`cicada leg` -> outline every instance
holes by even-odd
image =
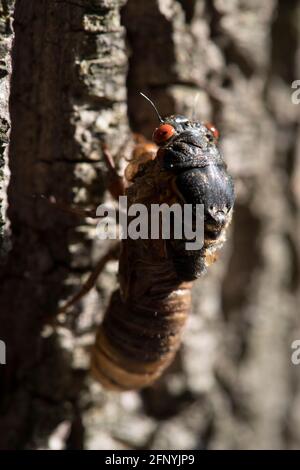
[[[44,195],[35,195],[32,197],[38,198],[43,200],[53,207],[54,208],[69,214],[77,216],[83,218],[98,218],[100,217],[96,215],[96,209],[83,209],[76,206],[73,206],[63,202],[59,201],[58,202],[54,196],[52,196],[48,197]]]
[[[125,195],[124,194],[127,186],[126,179],[120,176],[116,170],[114,161],[110,152],[107,146],[104,142],[102,145],[102,150],[103,158],[105,162],[108,172],[109,183],[108,184],[108,189],[114,199],[118,200],[119,196]]]
[[[96,282],[99,275],[100,275],[108,261],[115,260],[119,259],[120,243],[119,241],[112,244],[109,249],[98,261],[96,265],[78,292],[72,297],[59,309],[58,314],[68,313],[66,312],[90,291],[94,286]]]
[[[58,314],[66,313],[69,309],[88,293],[94,286],[99,275],[100,275],[108,261],[119,258],[120,242],[118,241],[111,245],[107,252],[99,259],[96,265],[78,292],[72,297],[59,309]],[[126,186],[125,179],[118,174],[115,167],[114,161],[106,145],[103,142],[102,147],[103,158],[107,166],[109,177],[109,182],[108,189],[115,200],[117,198],[125,193]],[[44,196],[40,196],[62,211],[82,217],[99,218],[96,214],[96,210],[86,210],[68,205],[61,202],[59,202],[52,198],[47,198]]]
[[[107,189],[115,200],[118,200],[119,196],[124,194],[127,186],[126,179],[120,176],[116,170],[113,158],[106,144],[102,142],[102,151],[103,159],[106,165],[108,172],[108,178],[109,180]],[[34,198],[39,198],[45,201],[54,207],[60,210],[69,214],[78,216],[84,218],[100,218],[96,214],[96,209],[83,209],[75,206],[69,205],[63,202],[59,201],[53,196],[48,197],[44,195],[39,194],[31,196]]]

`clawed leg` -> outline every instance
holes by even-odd
[[[96,209],[90,209],[92,210],[78,208],[71,205],[69,205],[63,202],[57,201],[55,197],[53,196],[47,197],[44,195],[35,195],[32,197],[41,199],[45,201],[49,204],[53,206],[53,207],[66,213],[78,216],[82,218],[96,218],[94,219],[101,217],[96,215]]]
[[[68,310],[91,290],[94,286],[98,277],[103,270],[107,262],[114,259],[118,259],[119,255],[120,247],[120,242],[115,242],[110,248],[107,252],[97,263],[95,267],[87,279],[78,292],[63,305],[61,309],[59,309],[58,314],[67,313]]]
[[[107,168],[108,172],[108,177],[109,181],[107,190],[108,189],[114,199],[118,200],[119,196],[124,195],[126,188],[126,180],[117,173],[115,166],[114,161],[108,149],[107,145],[103,142],[102,146],[103,158]],[[48,197],[44,195],[34,195],[31,197],[41,199],[52,205],[54,207],[64,212],[84,218],[100,218],[96,214],[96,208],[90,210],[82,209],[77,207],[71,206],[63,202],[57,201],[55,197],[53,196]]]
[[[120,245],[119,240],[111,245],[106,254],[99,260],[87,279],[78,292],[71,298],[59,309],[58,314],[62,314],[67,313],[69,309],[90,291],[94,286],[98,277],[103,270],[108,261],[119,258]],[[113,159],[105,143],[102,146],[103,158],[107,167],[109,180],[108,189],[113,197],[117,200],[122,195],[125,193],[126,186],[125,179],[123,178],[117,173]],[[43,199],[57,208],[67,213],[76,215],[80,217],[99,218],[96,214],[96,210],[86,210],[71,206],[67,204],[57,201],[53,196],[49,198],[43,195],[37,195],[36,197]]]
[[[103,158],[105,162],[107,167],[109,180],[108,189],[113,197],[114,199],[118,200],[119,196],[124,195],[126,188],[126,180],[117,173],[115,166],[114,161],[108,149],[107,145],[104,142],[102,145]]]

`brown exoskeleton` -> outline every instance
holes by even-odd
[[[194,251],[186,251],[184,240],[148,239],[122,239],[119,263],[119,288],[113,293],[102,323],[99,328],[92,353],[91,364],[93,376],[106,387],[120,391],[144,387],[156,380],[172,360],[180,344],[183,327],[191,307],[191,293],[192,281],[199,277],[214,260],[225,239],[225,231],[231,219],[234,200],[233,184],[217,146],[218,132],[213,126],[190,120],[179,115],[162,118],[158,115],[161,122],[153,134],[154,144],[146,141],[138,143],[133,153],[133,158],[126,170],[126,186],[116,173],[108,151],[104,152],[112,178],[111,191],[115,197],[126,193],[129,208],[132,203],[143,203],[149,210],[152,204],[166,203],[170,206],[174,203],[204,204],[204,243],[201,249]],[[114,246],[110,253],[101,261],[81,292],[64,307],[67,308],[88,290],[110,256],[117,255]]]

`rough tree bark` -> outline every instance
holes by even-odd
[[[299,311],[299,187],[300,169],[298,108],[291,101],[291,82],[299,77],[299,1],[247,0],[237,2],[182,0],[55,0],[15,0],[13,66],[10,100],[11,133],[8,158],[10,171],[8,195],[11,251],[6,255],[0,283],[0,338],[7,343],[7,366],[1,366],[0,448],[169,449],[225,448],[294,448],[300,446],[300,370],[291,363],[291,342],[300,337]],[[105,244],[94,241],[94,224],[59,212],[33,194],[53,195],[59,200],[90,208],[105,200],[105,168],[101,157],[100,140],[106,139],[115,156],[128,144],[130,129],[149,135],[156,124],[152,109],[137,95],[140,90],[151,95],[163,114],[191,112],[196,93],[200,92],[197,110],[199,119],[214,121],[221,130],[223,152],[236,181],[237,200],[232,231],[222,258],[194,288],[194,308],[181,350],[174,364],[157,384],[139,393],[133,392],[117,395],[103,391],[88,375],[88,349],[115,282],[116,264],[110,263],[95,288],[57,328],[50,326],[60,303],[76,289],[95,261],[105,249]],[[6,35],[11,33],[1,16],[1,50],[8,54]],[[1,93],[0,114],[8,123],[7,94]],[[2,0],[2,10],[7,18],[13,3]],[[7,139],[8,126],[1,125],[1,143]]]
[[[11,67],[11,53],[13,33],[12,24],[12,17],[15,0],[1,0],[0,5],[0,260],[8,248],[8,241],[7,232],[8,228],[5,219],[5,215],[7,204],[7,193],[6,195],[8,176],[8,156],[7,156],[9,137],[10,124],[9,109],[9,98]]]

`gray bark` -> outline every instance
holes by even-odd
[[[0,259],[8,249],[8,238],[7,234],[8,228],[5,218],[5,214],[7,206],[7,198],[6,193],[8,177],[8,147],[10,126],[9,107],[10,75],[11,77],[11,51],[13,35],[12,22],[12,17],[15,0],[1,0],[0,5]]]
[[[12,124],[9,153],[10,178],[8,194],[12,246],[1,275],[0,306],[0,338],[7,343],[7,366],[1,366],[0,448],[164,449],[231,448],[299,448],[300,442],[300,368],[291,363],[291,342],[300,338],[299,312],[299,191],[300,159],[299,108],[291,102],[291,82],[299,77],[299,1],[243,1],[129,0],[121,11],[124,2],[116,0],[39,1],[17,0],[15,10],[13,64],[10,104]],[[60,303],[76,290],[97,258],[105,251],[107,245],[95,241],[93,224],[62,213],[31,195],[42,194],[85,207],[92,207],[105,200],[105,168],[101,157],[100,140],[105,138],[116,157],[126,146],[130,135],[127,114],[132,129],[149,137],[157,122],[153,110],[137,94],[144,91],[156,102],[162,114],[179,113],[190,115],[196,93],[200,92],[197,110],[199,119],[214,122],[220,130],[223,153],[236,183],[237,197],[233,226],[221,258],[195,286],[193,310],[182,347],[175,362],[158,383],[142,391],[118,395],[106,392],[88,376],[89,348],[115,282],[116,264],[110,263],[95,288],[57,328],[50,326],[49,317],[54,318]]]

